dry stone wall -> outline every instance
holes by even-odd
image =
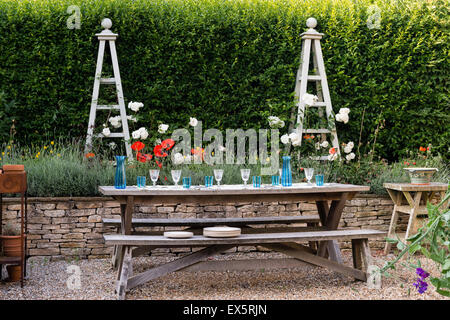
[[[102,226],[102,218],[120,218],[120,208],[118,203],[109,198],[29,198],[28,203],[28,247],[30,256],[49,256],[53,259],[69,257],[90,258],[100,258],[110,255],[112,248],[104,245],[103,234],[116,232],[114,228]],[[305,215],[317,214],[315,203],[303,202],[264,202],[262,203],[232,203],[200,206],[175,203],[160,204],[149,206],[135,206],[136,216],[166,218],[197,218],[274,216]],[[380,230],[388,230],[393,206],[392,201],[387,197],[372,195],[360,195],[347,203],[340,224],[340,228],[368,228]],[[18,224],[20,216],[20,203],[18,198],[3,198],[3,224],[11,223]],[[151,254],[174,254],[190,251],[189,247],[176,249],[162,249],[156,250]],[[400,215],[399,228],[405,230],[408,216]],[[250,251],[262,249],[246,246],[230,250]],[[371,241],[371,247],[380,248],[385,244],[381,241]],[[153,230],[163,231],[163,228],[154,228]],[[342,247],[348,247],[348,243],[343,243]]]

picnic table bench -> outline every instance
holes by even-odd
[[[286,188],[264,186],[260,188],[245,188],[241,185],[226,185],[219,188],[203,188],[199,187],[188,189],[172,186],[147,187],[143,190],[133,186],[120,190],[113,187],[99,187],[99,191],[105,195],[111,196],[121,204],[121,219],[104,219],[105,225],[120,227],[120,234],[104,235],[105,243],[116,246],[117,283],[116,291],[119,299],[123,299],[127,291],[139,285],[171,272],[182,271],[259,269],[267,267],[280,268],[284,266],[291,267],[307,264],[325,267],[363,281],[367,279],[367,268],[372,264],[368,240],[385,237],[386,233],[378,230],[337,230],[345,203],[353,198],[356,193],[369,190],[370,187],[332,183],[319,187],[302,183]],[[142,219],[132,218],[135,204],[180,203],[184,204],[246,202],[271,202],[274,201],[316,201],[318,216],[261,217],[243,218],[175,219]],[[132,266],[133,250],[144,248],[202,247],[198,251],[163,265],[155,267],[137,275],[133,275]],[[201,261],[239,245],[257,245],[288,255],[286,259],[255,260]],[[160,231],[142,233],[131,230],[139,226],[147,227],[160,226],[186,226],[196,234],[191,239],[172,239],[162,236]],[[213,238],[205,237],[200,234],[202,227],[215,225],[242,226],[242,233],[239,237],[229,238]],[[343,264],[337,240],[352,241],[353,268]],[[292,226],[278,227],[279,224],[295,224]],[[298,242],[310,242],[309,247]],[[253,225],[267,225],[264,229]],[[318,242],[316,247],[310,245]]]
[[[203,262],[202,260],[238,245],[260,245],[272,250],[278,251],[310,264],[328,268],[337,272],[353,277],[358,280],[367,281],[367,268],[372,264],[370,251],[368,243],[368,239],[384,237],[387,233],[377,230],[332,230],[328,231],[314,231],[279,233],[243,234],[234,238],[210,238],[198,235],[187,239],[169,239],[163,236],[129,235],[105,235],[105,244],[122,245],[125,251],[123,265],[117,286],[118,299],[124,299],[126,291],[172,272],[179,271],[194,265],[196,266],[195,271],[203,271],[210,270],[210,261]],[[137,275],[133,275],[132,256],[132,249],[137,246],[151,246],[161,248],[194,246],[206,248],[160,266],[155,267]],[[354,269],[334,261],[315,255],[315,252],[308,247],[295,243],[303,241],[317,241],[320,240],[351,240]]]

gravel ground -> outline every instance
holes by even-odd
[[[415,278],[414,271],[399,266],[392,273],[396,278],[383,277],[381,289],[369,289],[366,284],[323,268],[317,268],[308,266],[290,269],[278,270],[235,272],[182,272],[170,274],[132,290],[127,295],[127,299],[171,299],[197,299],[201,300],[214,299],[222,300],[233,299],[293,299],[297,300],[312,299],[316,300],[341,299],[349,300],[358,299],[447,299],[435,292],[432,284],[424,295],[420,295],[412,285]],[[114,288],[115,273],[110,267],[110,259],[59,261],[50,262],[46,259],[32,257],[29,261],[29,278],[26,282],[25,287],[21,289],[19,283],[0,282],[0,300],[33,299],[87,299],[92,300],[115,299]],[[134,270],[139,272],[148,266],[170,261],[172,258],[162,256],[134,258]],[[81,289],[69,290],[66,283],[71,275],[67,270],[70,265],[77,265],[81,271]],[[220,255],[215,259],[236,259],[243,258],[284,257],[276,253],[239,253]],[[419,256],[423,268],[435,275],[437,271],[432,261]],[[393,256],[384,257],[379,251],[373,251],[374,259],[377,265],[382,266],[387,258],[391,260]],[[343,257],[346,264],[351,266],[351,252],[343,251]]]

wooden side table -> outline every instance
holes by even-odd
[[[399,213],[409,214],[409,221],[404,239],[406,239],[419,229],[417,215],[427,215],[426,204],[427,202],[432,200],[436,195],[440,195],[441,199],[443,199],[448,188],[448,184],[433,182],[427,185],[416,185],[408,183],[386,183],[383,185],[387,190],[394,204],[390,225],[388,233],[388,238],[394,238],[396,233],[395,231]],[[391,243],[386,242],[384,253],[389,254],[391,247]],[[448,206],[447,202],[444,207]]]

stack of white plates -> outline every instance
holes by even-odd
[[[225,237],[236,237],[240,235],[241,233],[241,228],[223,226],[219,226],[217,227],[207,227],[203,229],[203,235],[206,237],[227,238]]]
[[[184,231],[166,231],[168,232],[164,232],[164,237],[170,238],[174,238],[179,239],[189,238],[193,236],[193,234],[192,232]]]

